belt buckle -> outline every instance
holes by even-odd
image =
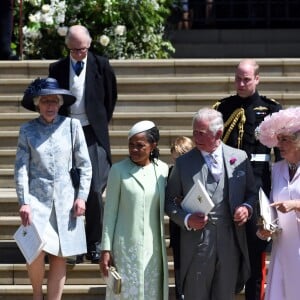
[[[217,221],[218,221],[218,217],[216,217],[214,213],[209,213],[208,216],[209,220],[211,224],[216,225]]]
[[[251,158],[250,161],[263,162],[269,162],[270,160],[270,154],[251,154]]]

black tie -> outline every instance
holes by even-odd
[[[76,75],[79,76],[83,68],[83,64],[85,64],[81,61],[77,61],[74,68]]]

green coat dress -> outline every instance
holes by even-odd
[[[106,299],[151,300],[168,300],[168,271],[166,249],[164,235],[164,209],[165,187],[168,174],[168,165],[159,160],[144,167],[136,165],[128,158],[113,165],[109,174],[104,214],[102,241],[101,250],[108,250],[112,252],[115,265],[122,278],[122,286],[121,295],[116,296],[107,288]]]

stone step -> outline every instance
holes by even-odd
[[[83,285],[79,284],[77,285],[65,285],[63,291],[63,295],[62,300],[105,300],[105,285]],[[29,285],[15,285],[0,285],[0,299],[9,300],[32,300],[32,287]],[[46,287],[44,284],[43,289],[44,295],[46,295]]]
[[[19,131],[13,130],[0,130],[0,137],[1,141],[0,152],[0,165],[7,165],[14,164],[15,158],[16,149]],[[163,153],[170,154],[169,150],[172,143],[175,138],[179,135],[192,136],[192,129],[185,129],[171,130],[161,129],[160,134],[159,148]],[[129,127],[128,130],[110,130],[110,142],[112,151],[116,154],[120,149],[120,151],[125,149],[128,153],[128,138],[127,138]],[[120,153],[123,155],[123,152]]]
[[[155,93],[147,94],[119,94],[117,103],[115,108],[115,112],[130,112],[134,111],[138,112],[153,111],[196,111],[199,107],[199,103],[204,106],[209,106],[219,99],[229,96],[231,94],[216,93],[218,94],[208,93],[189,94],[172,93],[159,94]],[[2,113],[28,113],[28,110],[22,107],[20,103],[23,95],[16,95],[0,94],[0,105]],[[286,95],[277,93],[277,94],[270,95],[274,98],[282,98]],[[288,94],[287,97],[293,101],[293,95]],[[299,97],[300,91],[299,94],[294,95]]]
[[[0,188],[0,208],[1,216],[14,216],[18,215],[19,206],[15,189],[13,188]]]
[[[169,112],[160,111],[150,112],[134,112],[115,112],[109,126],[110,130],[129,130],[134,123],[140,120],[146,119],[150,119],[156,123],[160,130],[179,130],[177,129],[186,130],[190,130],[192,118],[194,111],[188,112],[177,112],[173,111]],[[36,113],[0,113],[0,128],[5,131],[12,130],[18,130],[21,124],[30,120],[37,117],[39,115]]]
[[[200,76],[184,76],[176,77],[172,76],[168,77],[141,77],[124,77],[118,78],[118,94],[130,94],[153,93],[159,94],[164,93],[234,93],[234,76],[213,76],[208,77]],[[260,90],[268,93],[273,92],[278,92],[294,93],[299,91],[300,76],[265,76],[261,78],[259,88]],[[12,90],[13,92],[22,94],[31,81],[31,79],[23,79],[0,79],[0,94],[10,94]]]
[[[0,229],[1,227],[0,236],[0,241],[3,240],[8,240],[13,241],[13,236],[16,231],[20,225],[21,223],[20,217],[18,215],[18,210],[16,211],[10,215],[0,215]],[[164,219],[165,229],[165,234],[167,240],[169,237],[169,217],[165,215]]]
[[[65,287],[64,285],[63,299],[87,300],[100,299],[104,300],[105,290],[105,284],[100,272],[97,264],[84,263],[75,266],[67,265],[67,277]],[[32,293],[32,289],[29,281],[25,264],[0,264],[0,299],[13,300],[29,300]],[[169,300],[175,300],[174,291],[174,282],[173,263],[169,261]],[[244,295],[242,291],[240,294],[236,295],[235,300],[240,300],[244,299]],[[46,281],[45,279],[43,289],[44,293],[46,293]],[[50,267],[46,263],[46,275]]]
[[[73,265],[67,265],[67,274],[66,285],[99,285],[103,286],[105,283],[100,271],[98,264],[92,264],[86,260],[84,263]],[[0,264],[0,285],[7,284],[13,284],[17,286],[20,285],[31,285],[29,280],[25,263],[19,264],[13,263],[15,264]],[[169,283],[173,284],[174,282],[173,261],[168,262],[169,274]],[[49,266],[50,265],[46,264],[46,275],[49,270]],[[46,284],[46,278],[43,283]]]
[[[117,78],[135,76],[175,76],[190,75],[207,77],[209,76],[232,75],[235,67],[240,60],[240,54],[235,58],[213,58],[163,59],[157,60],[153,59],[119,60],[109,60],[115,71]],[[0,78],[6,79],[13,78],[28,78],[32,80],[37,77],[44,77],[48,75],[48,66],[54,60],[28,60],[24,61],[0,61]],[[260,75],[279,76],[298,76],[300,72],[300,58],[285,58],[281,55],[276,58],[258,58],[256,59],[261,67]],[[197,40],[195,36],[199,37],[199,34],[204,34],[204,30],[198,31],[193,30],[186,32],[182,36],[182,32],[177,32],[182,40],[182,44],[186,45],[190,44],[190,40]],[[204,36],[217,40],[220,36],[217,32],[214,36],[212,30]],[[215,46],[225,46],[216,41]],[[204,44],[201,39],[202,46]],[[246,35],[247,39],[250,36]],[[191,39],[190,35],[193,35]]]
[[[65,285],[64,287],[62,299],[65,300],[105,300],[105,285]],[[32,300],[32,289],[30,285],[0,285],[0,299],[11,300]],[[169,300],[175,300],[175,291],[174,284],[169,284]],[[245,300],[244,293],[244,291],[235,296],[235,300]],[[44,284],[43,289],[44,294],[46,294],[46,287]]]
[[[15,188],[14,178],[13,180],[14,172],[14,165],[15,149],[0,149],[0,160],[4,161],[4,164],[0,163],[0,188]],[[121,149],[120,147],[116,147],[111,149],[112,157],[112,163],[116,162],[128,157],[128,149],[126,148]],[[165,148],[160,147],[160,159],[167,163],[171,163],[170,147],[169,146]],[[7,165],[7,161],[10,161],[11,163]]]
[[[1,176],[6,176],[13,175],[13,171],[15,158],[16,149],[0,149],[0,180],[1,180]],[[112,162],[116,162],[128,156],[128,150],[125,144],[125,147],[121,146],[112,147],[111,151],[112,153]],[[160,159],[167,163],[171,163],[170,147],[169,145],[165,145],[163,146],[159,146],[160,154]],[[0,183],[0,188],[1,186],[1,182]],[[184,132],[186,131],[182,131],[180,132]]]
[[[189,111],[194,112],[198,110],[200,106],[211,106],[218,100],[230,96],[230,93],[176,93],[154,94],[122,94],[118,96],[118,100],[115,109],[115,113],[120,112],[145,112],[149,111],[158,112],[185,112]],[[12,114],[17,113],[28,113],[28,110],[22,107],[20,103],[22,96],[20,95],[10,95],[0,94],[0,103],[1,113],[8,113]],[[264,93],[265,96],[275,99],[285,106],[299,105],[300,94],[300,90],[294,93],[278,92],[274,92]]]

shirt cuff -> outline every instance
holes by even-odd
[[[184,224],[187,230],[189,231],[193,230],[188,226],[188,218],[192,215],[190,213],[186,215],[184,220]]]
[[[249,215],[248,216],[248,220],[251,219],[253,213],[253,209],[252,206],[247,203],[243,203],[242,206],[245,206],[248,210]]]

